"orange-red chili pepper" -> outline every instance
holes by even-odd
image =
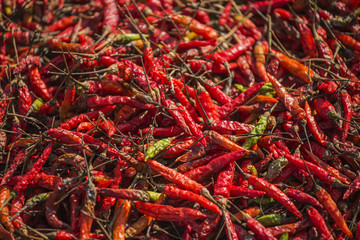
[[[324,207],[328,214],[332,217],[336,224],[348,237],[352,238],[353,234],[350,230],[343,216],[335,203],[328,192],[324,189],[317,185],[315,187],[315,194],[319,201]]]
[[[206,39],[216,39],[218,36],[218,32],[212,28],[201,23],[191,17],[183,15],[171,15],[170,17],[172,20],[185,26],[189,26],[189,30],[194,32],[197,34],[202,36]]]

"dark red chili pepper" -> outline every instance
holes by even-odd
[[[210,175],[211,174],[220,170],[230,163],[236,161],[241,158],[242,158],[246,150],[237,150],[239,151],[232,152],[216,158],[212,160],[207,164],[206,165],[195,168],[185,173],[184,175],[196,181],[200,181],[204,179]]]
[[[304,109],[306,113],[307,126],[308,126],[311,132],[315,138],[321,145],[326,146],[326,144],[329,140],[327,136],[320,128],[318,124],[312,114],[311,109],[307,101],[305,103]]]
[[[319,203],[317,199],[304,192],[303,191],[292,188],[287,188],[284,192],[291,198],[297,201],[302,202],[306,202],[314,206],[319,208],[323,208],[323,206]]]
[[[302,214],[301,213],[290,199],[279,189],[274,185],[261,178],[256,177],[253,175],[245,174],[246,177],[249,183],[249,184],[253,185],[256,189],[266,192],[266,194],[270,197],[274,198],[276,200],[297,217],[299,218],[303,218]]]
[[[248,218],[247,221],[247,225],[254,233],[256,237],[256,239],[267,240],[275,240],[276,238],[272,235],[270,231],[268,230],[260,223],[255,219],[253,218]]]
[[[260,89],[265,83],[266,82],[261,82],[248,89],[244,92],[240,94],[231,102],[222,106],[218,109],[219,118],[222,119],[223,119],[229,115],[232,112],[239,106],[243,104],[252,98]]]
[[[342,126],[341,142],[345,142],[347,137],[350,126],[350,123],[347,121],[351,121],[353,111],[352,108],[353,103],[352,105],[351,96],[347,92],[346,90],[342,90],[340,96],[343,108],[343,116],[344,120]]]
[[[41,97],[47,101],[51,100],[52,97],[46,85],[42,79],[41,78],[40,71],[39,73],[38,67],[34,66],[33,66],[30,71],[29,76],[29,81],[31,85],[37,93]]]

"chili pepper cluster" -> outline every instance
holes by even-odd
[[[92,0],[0,0],[0,153],[0,239],[7,239],[261,239],[360,239],[360,163],[359,109],[360,99],[360,37],[360,0],[278,0],[264,1]]]

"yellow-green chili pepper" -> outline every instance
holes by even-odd
[[[256,219],[259,222],[264,226],[266,227],[279,225],[282,224],[282,219],[281,215],[277,214],[266,214],[268,215],[264,215]]]
[[[168,138],[160,140],[148,148],[145,155],[145,161],[156,156],[156,155],[170,145],[170,144],[173,139],[174,138]]]
[[[258,140],[262,137],[261,134],[263,134],[266,128],[267,124],[267,120],[271,113],[267,112],[260,116],[260,118],[256,124],[256,126],[251,130],[249,134],[251,137],[247,138],[245,142],[242,147],[246,149],[249,149],[256,144]],[[251,135],[256,135],[254,136]]]

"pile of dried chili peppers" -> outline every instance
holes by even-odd
[[[202,1],[190,0],[2,0],[0,7],[0,239],[231,239],[360,239],[360,34],[360,0],[296,0],[242,1],[234,0]]]

